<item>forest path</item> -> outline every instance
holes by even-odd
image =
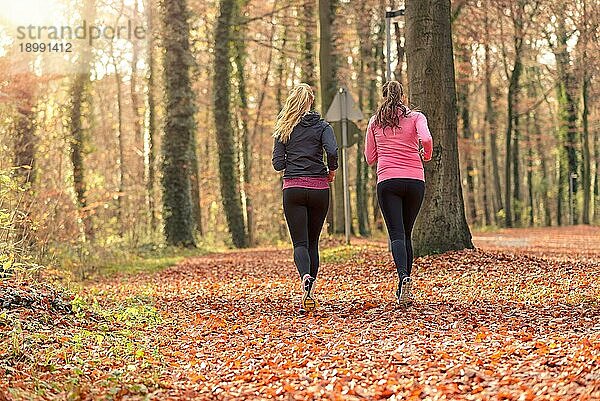
[[[394,303],[396,276],[384,243],[363,243],[358,247],[326,249],[316,292],[322,305],[314,315],[298,316],[299,284],[289,249],[255,249],[215,254],[189,259],[159,274],[137,277],[134,287],[108,281],[99,285],[106,290],[141,291],[152,295],[163,320],[151,335],[161,363],[160,387],[150,392],[150,399],[210,398],[215,399],[260,399],[264,398],[299,399],[322,398],[333,399],[386,398],[394,394],[410,399],[534,399],[600,399],[600,266],[598,244],[600,229],[584,227],[552,229],[512,230],[475,235],[474,240],[482,249],[446,253],[440,256],[420,258],[416,261],[415,304],[407,310],[400,310]],[[571,257],[575,247],[581,258]]]

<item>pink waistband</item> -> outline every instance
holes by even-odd
[[[284,178],[283,183],[283,189],[295,187],[311,189],[329,189],[329,185],[327,177],[294,177],[292,178]]]

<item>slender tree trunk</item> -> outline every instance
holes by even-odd
[[[536,145],[536,149],[539,156],[541,170],[542,176],[540,189],[543,201],[544,213],[544,222],[545,226],[552,226],[552,216],[548,191],[550,185],[549,180],[549,174],[546,162],[545,152],[543,148],[542,136],[538,121],[534,115],[533,119],[534,133]]]
[[[87,184],[85,178],[85,169],[84,162],[85,144],[86,136],[84,130],[84,102],[89,101],[87,93],[90,77],[90,71],[92,59],[92,55],[91,48],[85,46],[82,51],[79,61],[78,70],[70,90],[70,99],[69,122],[71,163],[73,168],[73,180],[78,210],[80,218],[83,224],[83,233],[84,241],[94,241],[95,234],[90,211],[86,209],[88,208],[87,193]],[[82,15],[86,16],[86,21],[93,21],[95,17],[95,7],[94,0],[84,0]]]
[[[502,192],[501,185],[499,160],[497,140],[497,124],[496,113],[494,109],[493,98],[494,90],[492,86],[492,69],[489,44],[490,42],[488,15],[486,10],[485,19],[485,26],[486,38],[484,46],[485,56],[485,93],[486,103],[485,120],[489,131],[490,139],[491,162],[494,194],[493,200],[494,208],[494,220],[498,225],[499,221],[499,212],[504,208],[502,198]],[[489,0],[486,5],[489,10]]]
[[[385,61],[383,50],[385,38],[385,25],[384,21],[380,21],[377,33],[374,38],[373,51],[371,58],[372,64],[370,68],[371,74],[369,88],[369,108],[371,113],[374,114],[377,106],[377,77],[379,72],[382,84],[386,80]],[[374,229],[382,232],[385,228],[377,197],[376,186],[372,186],[371,199],[373,210],[373,215]],[[382,14],[385,13],[386,7],[384,0],[380,0],[379,5],[379,9]],[[376,165],[369,169],[374,179],[376,176]]]
[[[533,129],[532,116],[530,112],[526,116],[525,132],[526,134],[525,140],[527,147],[527,154],[526,165],[527,167],[526,184],[528,192],[528,223],[529,227],[534,226],[535,218],[534,220],[535,212],[534,202],[533,179],[533,146],[532,133]]]
[[[190,76],[190,67],[193,62],[189,41],[189,12],[186,0],[163,0],[164,48],[164,72],[166,88],[166,115],[162,146],[163,157],[162,172],[164,231],[168,244],[190,247],[194,246],[194,219],[192,206],[190,177],[193,162],[190,158],[190,150],[195,142],[196,123],[195,119],[196,107]]]
[[[118,71],[116,61],[115,63],[115,82],[117,89],[117,113],[116,136],[118,147],[117,172],[118,178],[117,214],[118,232],[121,237],[124,235],[124,227],[125,223],[123,215],[124,215],[123,200],[125,196],[125,149],[122,130],[123,120],[122,94],[121,83],[121,76]]]
[[[484,212],[484,224],[489,227],[492,223],[492,217],[490,211],[489,205],[488,188],[488,180],[487,139],[487,134],[485,128],[481,134],[481,143],[482,151],[481,158],[481,177],[482,199],[483,206]]]
[[[369,236],[370,232],[368,208],[368,201],[369,199],[367,186],[369,169],[364,157],[364,135],[358,141],[357,147],[356,170],[356,209],[358,220],[358,227],[360,236]],[[369,39],[370,23],[369,18],[365,21],[359,18],[357,29],[359,40],[360,57],[359,61],[358,90],[358,104],[361,110],[365,111],[365,100],[366,70],[369,59],[371,47]],[[365,3],[361,3],[359,13],[359,17],[366,14]]]
[[[433,160],[425,165],[425,170],[427,182],[424,203],[414,229],[414,247],[416,256],[465,248],[473,248],[470,231],[466,221],[460,181],[460,172],[458,160],[457,121],[457,113],[450,13],[450,2],[446,0],[406,0],[406,42],[408,78],[411,90],[411,100],[422,108],[428,119],[434,142]]]
[[[593,190],[594,198],[594,208],[593,221],[596,222],[600,221],[600,157],[600,134],[596,128],[594,138],[594,152],[595,166],[594,170],[595,174]]]
[[[248,241],[249,246],[255,245],[255,227],[252,196],[250,192],[252,173],[252,151],[249,128],[248,105],[245,75],[246,50],[244,41],[245,31],[241,27],[236,30],[238,39],[234,43],[235,54],[234,59],[236,66],[236,75],[238,87],[239,105],[239,109],[241,117],[242,184],[241,182],[243,204],[245,204],[245,210]],[[239,8],[237,15],[241,15]],[[244,5],[237,5],[241,8]]]
[[[457,93],[457,102],[462,125],[462,133],[465,147],[462,153],[464,155],[466,168],[467,209],[469,213],[470,223],[477,223],[477,208],[475,198],[475,189],[474,176],[475,172],[472,155],[472,134],[469,105],[469,81],[473,73],[471,63],[471,50],[468,43],[461,43],[459,46],[457,73],[458,78]]]
[[[514,222],[517,226],[521,226],[523,202],[521,183],[520,154],[520,145],[521,127],[519,113],[518,109],[514,110],[513,119],[513,143],[512,162],[513,166],[514,202]],[[519,95],[520,89],[517,89],[514,97],[515,101],[514,106],[518,106],[519,102]]]
[[[148,65],[147,82],[147,86],[148,90],[147,99],[148,124],[144,142],[145,158],[145,177],[147,204],[151,231],[155,231],[157,227],[157,223],[155,199],[155,167],[156,159],[154,146],[154,142],[156,127],[156,111],[155,88],[155,59],[154,22],[153,9],[154,5],[152,0],[146,0],[144,7],[146,13],[148,30],[147,39],[147,61]]]
[[[214,90],[214,116],[217,135],[216,136],[219,154],[219,169],[222,200],[229,229],[234,245],[239,248],[248,246],[242,204],[242,200],[239,185],[240,179],[238,170],[235,164],[236,156],[236,149],[235,140],[231,117],[231,61],[233,41],[235,40],[232,36],[232,24],[235,19],[234,12],[236,8],[235,0],[220,0],[219,5],[219,13],[215,30],[215,49],[213,86]]]
[[[582,135],[582,177],[583,197],[582,224],[591,224],[592,192],[591,161],[589,123],[589,88],[591,84],[591,76],[589,70],[587,49],[589,32],[588,31],[588,25],[587,2],[583,0],[583,27],[580,38],[582,50],[581,51],[581,61],[583,72],[581,94],[582,111],[581,115]],[[596,169],[596,182],[599,172]]]
[[[402,44],[401,39],[403,34],[399,22],[394,22],[394,34],[396,38],[397,63],[394,75],[395,79],[401,83],[405,81],[403,77],[403,68],[405,53],[405,49]]]
[[[283,107],[283,97],[284,79],[285,55],[284,53],[286,48],[287,40],[288,26],[285,24],[281,44],[281,50],[277,62],[276,73],[277,85],[275,99],[278,113]],[[283,240],[288,238],[287,230],[285,219],[281,218],[279,226],[279,237]],[[278,189],[280,192],[283,185],[283,178],[280,174]],[[283,206],[280,202],[279,216],[283,216]],[[330,227],[331,223],[329,223]]]

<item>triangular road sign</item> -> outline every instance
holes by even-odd
[[[352,121],[363,120],[363,115],[360,109],[359,109],[352,96],[348,91],[346,87],[342,87],[336,94],[329,109],[326,114],[326,120],[330,122],[337,121],[341,121],[344,117]]]

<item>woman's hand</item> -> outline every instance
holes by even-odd
[[[333,182],[335,179],[336,172],[334,169],[333,171],[329,171],[327,178],[328,182]]]

